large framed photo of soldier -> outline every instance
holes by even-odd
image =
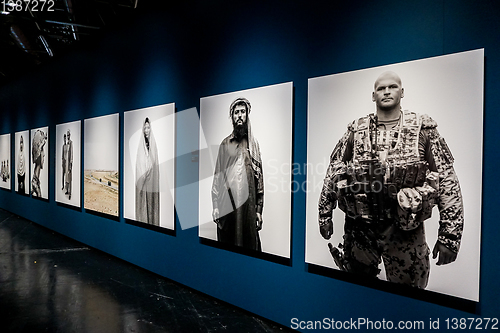
[[[49,184],[49,130],[49,126],[31,130],[30,150],[31,158],[31,174],[30,188],[32,197],[48,200]]]
[[[0,136],[0,160],[1,164],[0,173],[0,188],[5,188],[3,189],[11,190],[12,177],[11,176],[12,167],[11,160],[11,134],[5,134]]]
[[[86,211],[117,217],[119,216],[119,113],[84,120],[84,207]]]
[[[14,153],[15,169],[14,175],[15,179],[14,184],[14,190],[18,193],[24,195],[29,195],[30,192],[29,187],[30,162],[29,145],[29,129],[24,131],[18,132],[15,133],[15,149]]]
[[[262,253],[274,255],[280,258],[290,258],[291,220],[291,187],[292,117],[293,83],[286,83],[201,98],[200,103],[200,147],[205,149],[200,149],[199,164],[199,237],[214,241],[223,248],[258,255]]]
[[[472,301],[479,301],[482,165],[484,49],[308,79],[308,166],[307,183],[306,240],[306,262],[315,267],[324,267],[348,272],[359,281],[388,281],[411,288],[428,290]]]
[[[152,228],[159,227],[174,230],[175,226],[174,191],[175,163],[175,104],[171,103],[137,110],[124,112],[124,217],[129,220],[139,222],[138,225]]]
[[[60,203],[81,208],[81,121],[72,122],[56,125],[56,145],[55,188],[55,200]]]

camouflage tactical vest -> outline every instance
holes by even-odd
[[[361,217],[367,221],[377,222],[394,219],[400,227],[407,230],[415,228],[418,224],[429,217],[434,202],[429,202],[427,197],[423,198],[426,208],[424,213],[412,214],[398,208],[397,195],[402,188],[412,188],[424,185],[427,176],[428,166],[427,161],[421,161],[419,154],[419,137],[422,124],[422,119],[418,114],[403,110],[398,124],[393,128],[382,130],[377,127],[373,114],[359,119],[351,124],[350,129],[353,133],[353,160],[347,164],[346,173],[346,180],[338,183],[339,208],[352,218]]]
[[[353,151],[353,159],[354,163],[370,160],[372,149],[376,149],[381,162],[387,162],[389,167],[394,164],[409,163],[414,162],[419,160],[418,144],[421,125],[421,121],[419,115],[413,112],[403,111],[398,125],[391,129],[381,130],[377,128],[376,133],[370,133],[370,116],[363,117],[353,123],[354,140]],[[376,140],[376,146],[373,148],[371,142]]]

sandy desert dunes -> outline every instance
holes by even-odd
[[[119,201],[118,194],[119,182],[118,171],[100,170],[84,170],[84,208],[107,214],[118,216],[118,209]]]

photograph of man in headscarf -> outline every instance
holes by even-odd
[[[158,151],[150,120],[147,116],[143,123],[137,152],[135,180],[135,220],[157,226],[159,226],[160,214],[160,183],[158,155]]]
[[[250,120],[251,104],[246,98],[238,98],[230,104],[229,114],[233,127],[232,133],[223,140],[219,147],[212,188],[213,220],[217,225],[217,241],[224,243],[239,246],[261,252],[261,244],[259,234],[263,223],[262,214],[264,199],[264,184],[261,155],[258,142],[252,134]]]

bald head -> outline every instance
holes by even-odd
[[[387,71],[380,75],[375,82],[374,87],[374,91],[372,94],[372,101],[376,103],[378,117],[384,118],[383,114],[390,118],[399,115],[401,98],[404,98],[404,91],[400,77],[395,72]]]
[[[402,83],[400,78],[399,75],[394,72],[390,71],[385,71],[387,72],[382,73],[377,79],[374,84],[374,88],[376,91],[378,85],[380,81],[385,80],[392,80],[396,81],[399,85],[401,87],[402,87]]]

